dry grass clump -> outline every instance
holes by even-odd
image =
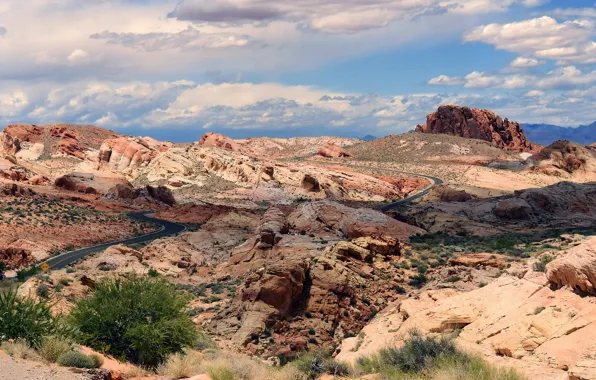
[[[68,352],[72,350],[72,342],[69,340],[59,336],[49,336],[43,338],[42,342],[37,346],[37,351],[42,358],[47,361],[53,363],[57,361],[59,357]]]
[[[239,355],[229,354],[211,350],[201,354],[195,351],[189,350],[185,350],[185,352],[176,354],[170,356],[163,365],[159,367],[158,373],[170,379],[177,379],[186,378],[201,374],[207,374],[214,380],[305,380],[307,377],[294,366],[288,366],[280,368],[270,366],[263,362]]]
[[[15,341],[9,341],[3,342],[0,348],[13,358],[28,360],[41,361],[41,357],[39,355],[34,349],[30,347],[26,341],[22,340],[17,340]]]

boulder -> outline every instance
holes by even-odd
[[[570,249],[563,255],[547,265],[547,277],[550,282],[559,286],[567,286],[575,290],[594,295],[596,295],[596,238],[592,238],[586,242],[576,247]]]
[[[526,200],[518,198],[510,198],[502,201],[497,205],[493,211],[495,215],[503,218],[512,219],[529,219],[532,215],[532,208]]]
[[[146,189],[151,197],[156,200],[170,206],[174,206],[177,203],[173,194],[171,190],[164,186],[153,187],[147,184]]]
[[[318,150],[317,155],[324,157],[331,158],[336,158],[351,157],[352,155],[347,151],[338,145],[332,142],[328,142]]]

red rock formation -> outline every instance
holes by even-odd
[[[139,168],[147,165],[161,152],[167,151],[171,147],[171,143],[162,143],[150,138],[134,138],[134,139],[123,137],[113,139],[109,139],[103,142],[100,148],[98,160],[98,168],[116,171],[124,170],[128,168]]]
[[[439,134],[448,134],[467,138],[484,140],[492,143],[500,148],[516,152],[532,152],[537,148],[529,142],[523,130],[519,124],[502,118],[489,110],[472,109],[464,106],[450,105],[446,105],[439,107],[437,111],[427,116],[427,121],[426,125],[418,125],[415,132]]]
[[[328,142],[318,150],[317,155],[329,158],[334,158],[351,157],[352,155],[344,149],[337,145],[332,142]]]
[[[34,262],[35,260],[30,250],[19,248],[11,247],[6,248],[0,248],[0,261],[6,265],[8,269],[17,269],[28,266]]]

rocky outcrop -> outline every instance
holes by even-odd
[[[221,148],[227,150],[236,152],[240,151],[240,146],[232,139],[226,136],[212,132],[207,132],[209,133],[204,134],[201,138],[197,143],[199,145],[209,147],[214,147]]]
[[[350,157],[353,155],[347,151],[340,146],[337,145],[332,142],[328,142],[318,150],[317,155],[324,157],[331,158],[339,158]]]
[[[120,183],[111,188],[104,194],[104,198],[107,199],[123,201],[128,201],[128,202],[137,200],[150,201],[154,201],[171,206],[176,205],[176,200],[171,190],[164,186],[159,186],[155,187],[148,185],[143,188],[135,188],[129,183]]]
[[[539,171],[551,175],[562,177],[570,175],[592,174],[596,174],[596,150],[592,147],[586,146],[568,141],[561,140],[555,142],[540,152],[528,158],[527,162],[532,170]]]
[[[11,247],[4,248],[0,247],[0,263],[5,264],[7,269],[18,269],[29,266],[35,262],[35,258],[30,250],[25,249],[21,248]]]
[[[378,211],[366,208],[354,209],[335,202],[327,201],[318,201],[304,204],[287,218],[294,229],[308,233],[318,233],[332,229],[340,231],[348,238],[352,239],[366,236],[378,238],[390,237],[402,241],[408,241],[410,236],[417,233],[425,233],[422,229],[400,222]]]
[[[124,171],[128,169],[136,169],[147,166],[151,161],[157,157],[159,153],[167,151],[172,145],[168,143],[162,143],[150,138],[128,138],[123,137],[115,139],[111,139],[104,141],[99,150],[97,169],[103,170],[120,171]]]
[[[415,132],[439,134],[448,134],[462,137],[487,141],[492,143],[498,147],[511,151],[518,152],[532,152],[535,148],[528,140],[521,126],[517,123],[502,118],[489,110],[472,109],[464,106],[450,105],[443,105],[435,112],[427,116],[427,121],[426,125],[418,125]]]
[[[558,258],[547,265],[547,277],[550,282],[559,286],[566,286],[581,292],[596,295],[596,238],[592,238],[586,242],[569,250],[562,257]]]
[[[90,173],[72,173],[60,177],[55,180],[54,185],[59,188],[71,191],[87,194],[104,194],[118,184],[126,185],[130,184],[127,181],[120,177],[108,176],[104,176],[99,173],[92,174]]]
[[[435,185],[429,193],[425,198],[425,201],[436,202],[436,201],[443,202],[466,202],[470,201],[475,198],[464,190],[457,190],[450,187],[446,185]]]
[[[150,197],[156,200],[169,206],[174,206],[176,203],[175,197],[170,189],[164,186],[160,186],[154,187],[147,184],[146,189]]]
[[[505,275],[483,287],[469,292],[459,293],[450,289],[428,290],[415,297],[408,298],[391,304],[363,329],[359,338],[347,338],[337,351],[336,360],[352,362],[363,356],[372,354],[385,347],[399,345],[410,331],[416,330],[424,335],[448,334],[458,329],[457,343],[462,349],[479,354],[493,364],[514,367],[533,380],[552,379],[568,379],[568,373],[588,373],[594,366],[592,355],[596,333],[596,306],[589,298],[585,298],[564,289],[554,291],[550,289],[543,274],[539,277],[529,280]]]

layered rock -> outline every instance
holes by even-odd
[[[578,246],[567,251],[567,253],[547,265],[547,277],[550,282],[560,286],[566,286],[581,292],[596,295],[596,238],[593,238]]]
[[[509,121],[506,117],[504,120],[493,112],[489,110],[472,109],[464,106],[448,105],[443,105],[435,112],[427,116],[427,121],[426,125],[418,125],[415,132],[439,134],[448,134],[462,137],[487,141],[492,143],[498,147],[508,150],[518,152],[532,152],[535,148],[528,140],[522,128],[518,123]]]
[[[162,143],[150,138],[128,138],[123,137],[115,139],[111,139],[104,141],[99,150],[97,169],[103,170],[120,171],[124,171],[128,169],[136,169],[147,166],[151,161],[157,157],[159,153],[167,151],[172,145],[168,143]]]

